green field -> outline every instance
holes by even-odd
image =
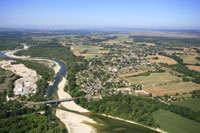
[[[128,80],[136,84],[147,85],[160,84],[169,82],[178,80],[180,78],[176,78],[178,77],[172,75],[168,73],[151,73],[151,75],[149,76],[143,76],[133,77],[127,78]]]
[[[190,108],[195,111],[200,111],[200,99],[189,99],[185,100],[181,102],[174,102],[174,104],[181,106]]]
[[[186,118],[171,112],[160,109],[154,112],[153,113],[153,117],[160,126],[161,129],[167,131],[167,132],[180,133],[199,133],[200,131],[200,123],[198,123],[192,120],[190,120]]]

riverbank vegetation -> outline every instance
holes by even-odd
[[[85,108],[86,108],[96,113],[101,113],[118,117],[125,119],[134,121],[142,124],[148,126],[155,127],[159,127],[159,123],[156,123],[156,122],[153,117],[153,112],[159,109],[161,109],[169,111],[187,118],[193,120],[197,122],[200,122],[200,116],[199,112],[195,112],[188,108],[174,105],[169,105],[162,103],[159,101],[155,99],[150,99],[149,97],[139,96],[129,95],[125,95],[120,93],[115,95],[109,95],[102,98],[104,99],[98,100],[92,100],[94,101],[87,102],[87,100],[83,98],[82,99],[78,99],[77,102],[78,103]]]

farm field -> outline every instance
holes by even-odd
[[[180,56],[183,60],[183,62],[189,64],[193,64],[200,63],[200,61],[197,60],[194,55],[188,55],[185,54]]]
[[[191,70],[197,71],[200,72],[200,66],[188,65],[186,66]]]
[[[174,102],[173,104],[181,106],[190,108],[195,111],[200,111],[200,99],[189,99],[179,102]]]
[[[130,76],[138,75],[139,74],[147,72],[148,71],[137,71],[139,72],[128,73],[124,74],[120,74],[119,77],[122,78]]]
[[[154,112],[153,113],[153,117],[158,124],[159,124],[161,129],[167,131],[167,132],[182,133],[187,133],[191,132],[194,133],[198,133],[200,130],[200,124],[192,120],[190,120],[174,113],[160,109]]]
[[[184,93],[188,93],[194,90],[196,90],[200,89],[200,85],[196,84],[192,82],[181,82],[177,83],[171,83],[164,85],[160,86],[150,87],[142,88],[149,93],[152,93],[153,96],[162,96],[166,94],[170,94],[172,95],[176,94],[176,92],[180,94]]]
[[[166,72],[162,73],[151,73],[150,76],[141,76],[135,77],[125,78],[129,81],[135,84],[138,84],[148,86],[160,84],[165,84],[165,83],[179,80],[179,78]]]
[[[168,65],[177,64],[177,62],[173,59],[165,56],[157,55],[155,56],[147,56],[147,59],[152,63],[167,63]],[[158,59],[151,59],[154,57],[158,57]]]
[[[78,56],[83,56],[87,59],[89,59],[97,57],[102,57],[103,55],[103,53],[108,53],[108,51],[104,50],[100,50],[103,48],[98,46],[84,45],[73,45],[71,48],[75,55]]]

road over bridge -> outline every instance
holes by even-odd
[[[75,100],[75,98],[67,98],[69,99],[65,99],[53,100],[43,101],[31,103],[24,104],[23,106],[30,106],[40,104],[57,104],[63,102],[69,102]]]
[[[78,97],[74,98],[69,98],[65,99],[51,100],[45,101],[35,102],[31,103],[23,104],[23,106],[30,106],[40,104],[57,104],[63,102],[68,102],[73,101],[78,98],[79,98],[81,97]],[[85,96],[85,98],[99,99],[103,98],[100,96]]]

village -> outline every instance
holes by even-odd
[[[128,94],[136,93],[144,95],[148,95],[148,92],[142,90],[142,87],[136,85],[124,79],[119,76],[120,74],[124,74],[131,73],[139,71],[141,70],[136,68],[138,66],[146,66],[146,65],[153,70],[155,69],[154,65],[151,63],[143,59],[144,57],[145,59],[145,54],[144,54],[140,52],[142,48],[139,47],[135,49],[136,48],[130,48],[112,45],[113,46],[109,48],[109,51],[114,51],[100,58],[93,59],[89,61],[88,69],[78,73],[77,76],[77,83],[86,94],[92,95],[96,95],[108,93],[111,94],[115,92],[121,91],[123,93],[130,93]],[[130,69],[134,67],[135,69]]]
[[[101,47],[104,51],[108,51],[110,52],[103,53],[102,56],[97,55],[93,58],[88,58],[88,64],[87,69],[80,72],[76,75],[76,82],[80,89],[86,93],[86,95],[99,96],[103,96],[109,94],[113,94],[119,92],[119,91],[125,94],[129,94],[149,96],[157,97],[162,100],[168,102],[179,100],[186,96],[190,94],[190,92],[199,88],[199,85],[192,82],[183,82],[181,78],[182,74],[165,67],[164,66],[165,64],[169,65],[178,64],[174,59],[167,57],[176,54],[185,53],[181,47],[172,49],[169,44],[164,47],[151,43],[140,42],[136,44],[132,41],[118,41],[118,45],[116,42],[111,43],[108,41],[104,41],[106,42],[95,43],[95,46]],[[91,49],[83,49],[86,51],[82,56],[87,57],[87,53]],[[81,44],[76,44],[75,47],[79,47],[87,46]],[[171,89],[165,90],[169,87],[170,85]],[[186,87],[191,85],[191,88]],[[79,56],[81,56],[81,50],[80,52]],[[166,55],[168,56],[163,56],[162,54]],[[165,77],[169,79],[167,81]],[[75,52],[74,49],[71,50]],[[185,50],[188,52],[188,49]],[[70,46],[74,47],[74,45]]]

